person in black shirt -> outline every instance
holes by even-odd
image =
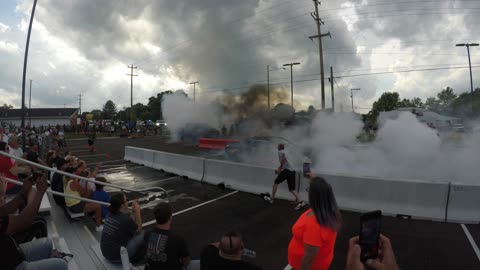
[[[145,233],[145,239],[146,261],[145,270],[167,269],[170,270],[181,270],[189,265],[190,261],[190,255],[185,240],[180,236],[172,232],[171,233],[172,213],[172,208],[170,204],[161,201],[154,209],[155,218],[157,223],[155,228]]]
[[[261,270],[261,268],[257,266],[242,260],[242,256],[244,255],[244,244],[240,234],[233,231],[222,236],[220,242],[210,244],[202,250],[200,262],[201,270],[222,270],[226,269],[233,270]]]

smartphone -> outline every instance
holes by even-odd
[[[382,214],[380,210],[375,211],[366,213],[361,216],[360,224],[359,243],[361,250],[361,261],[364,262],[369,259],[374,259],[378,257],[379,245],[380,234],[381,232]]]
[[[303,165],[303,176],[306,177],[307,177],[310,172],[311,174],[311,163],[309,163],[305,162]]]

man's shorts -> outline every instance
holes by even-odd
[[[279,184],[286,180],[287,180],[289,191],[291,191],[295,190],[296,174],[296,172],[285,169],[286,170],[282,170],[275,180],[275,184]]]

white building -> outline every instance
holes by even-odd
[[[26,109],[25,125],[29,127],[29,123],[33,126],[37,127],[42,126],[54,126],[58,125],[62,126],[64,125],[68,126],[76,124],[77,113],[78,115],[79,109],[77,108],[37,108],[33,109]],[[8,109],[0,108],[0,120],[3,124],[12,125],[12,124],[18,127],[21,126],[21,109]]]

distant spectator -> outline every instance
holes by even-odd
[[[380,235],[379,258],[367,260],[366,265],[375,270],[399,270],[395,257],[392,246],[389,239],[383,235]],[[363,270],[367,269],[360,259],[361,252],[361,248],[358,244],[359,240],[359,236],[357,236],[350,239],[349,244],[349,248],[347,258],[347,263],[346,270]]]
[[[201,270],[221,270],[225,269],[234,270],[259,270],[262,268],[242,260],[242,257],[244,253],[244,244],[240,234],[233,231],[223,235],[220,242],[212,243],[204,248],[201,254]]]
[[[18,158],[24,158],[24,154],[23,151],[18,142],[18,137],[16,136],[10,136],[8,141],[9,149],[9,154],[14,156]],[[11,160],[15,163],[18,162],[14,159]],[[21,163],[20,161],[19,163]]]
[[[51,150],[47,152],[45,159],[47,163],[47,164],[49,167],[53,167],[55,159],[57,158],[57,152],[52,150]]]
[[[91,129],[88,134],[88,138],[87,143],[88,143],[89,151],[93,153],[94,152],[96,151],[95,145],[94,145],[96,137],[96,134],[95,129]]]
[[[17,233],[21,233],[28,229],[37,216],[39,207],[43,197],[48,187],[46,175],[36,180],[37,191],[31,202],[27,204],[26,194],[30,191],[32,185],[32,181],[26,181],[22,190],[13,200],[0,207],[0,261],[3,269],[14,269],[18,270],[22,269],[55,270],[67,270],[68,266],[65,260],[57,258],[51,258],[53,249],[53,245],[51,240],[47,238],[40,238],[27,243],[18,245],[17,243],[10,235]],[[18,215],[10,214],[20,208],[24,208]]]
[[[102,221],[101,216],[101,205],[94,203],[82,201],[80,199],[76,199],[68,197],[65,197],[65,203],[69,210],[73,213],[87,213],[85,214],[93,213],[95,214],[96,228],[97,231],[102,231],[103,229]],[[73,195],[79,197],[90,198],[91,192],[87,189],[82,187],[77,179],[73,178],[66,178],[69,179],[67,183],[64,188],[65,194]]]
[[[128,209],[128,202],[124,193],[116,193],[110,200],[109,212],[106,217],[100,245],[103,256],[112,262],[120,262],[120,249],[123,245],[127,249],[130,259],[134,259],[140,254],[137,254],[142,248],[144,244],[144,233],[142,230],[142,224],[140,207],[137,201],[133,203],[131,213]]]
[[[19,174],[30,175],[31,171],[30,167],[26,166],[21,166],[16,163],[12,162],[12,160],[6,156],[0,155],[0,173],[4,174],[8,178],[15,180],[19,180]],[[8,182],[6,190],[7,188],[6,194],[13,194],[17,193],[21,190],[21,186],[16,185]],[[8,152],[8,146],[3,140],[0,144],[0,151],[4,152]]]
[[[27,154],[27,160],[40,164],[46,166],[48,166],[48,164],[41,159],[38,150],[38,145],[34,143],[32,143],[31,145],[30,143],[30,148]]]
[[[311,181],[308,193],[311,209],[309,209],[302,214],[292,228],[293,235],[288,248],[288,262],[294,269],[303,270],[319,270],[328,269],[333,259],[334,253],[334,247],[338,231],[341,225],[341,215],[334,196],[332,188],[323,178],[315,177]]]
[[[173,210],[170,204],[161,201],[154,209],[154,213],[157,225],[153,229],[145,233],[146,256],[146,260],[145,270],[162,269],[177,270],[181,270],[189,265],[190,261],[190,255],[185,241],[182,237],[171,231],[171,226],[173,214]]]
[[[0,141],[7,143],[8,143],[8,138],[9,138],[7,134],[5,133],[3,128],[1,126],[0,128]]]
[[[110,203],[110,196],[107,192],[102,189],[104,189],[104,185],[99,184],[95,183],[95,190],[92,194],[92,199],[98,201],[107,202],[105,203]],[[102,219],[105,219],[108,212],[108,207],[104,205],[102,205]],[[95,180],[97,181],[106,183],[107,182],[105,178],[103,177],[96,177]]]

